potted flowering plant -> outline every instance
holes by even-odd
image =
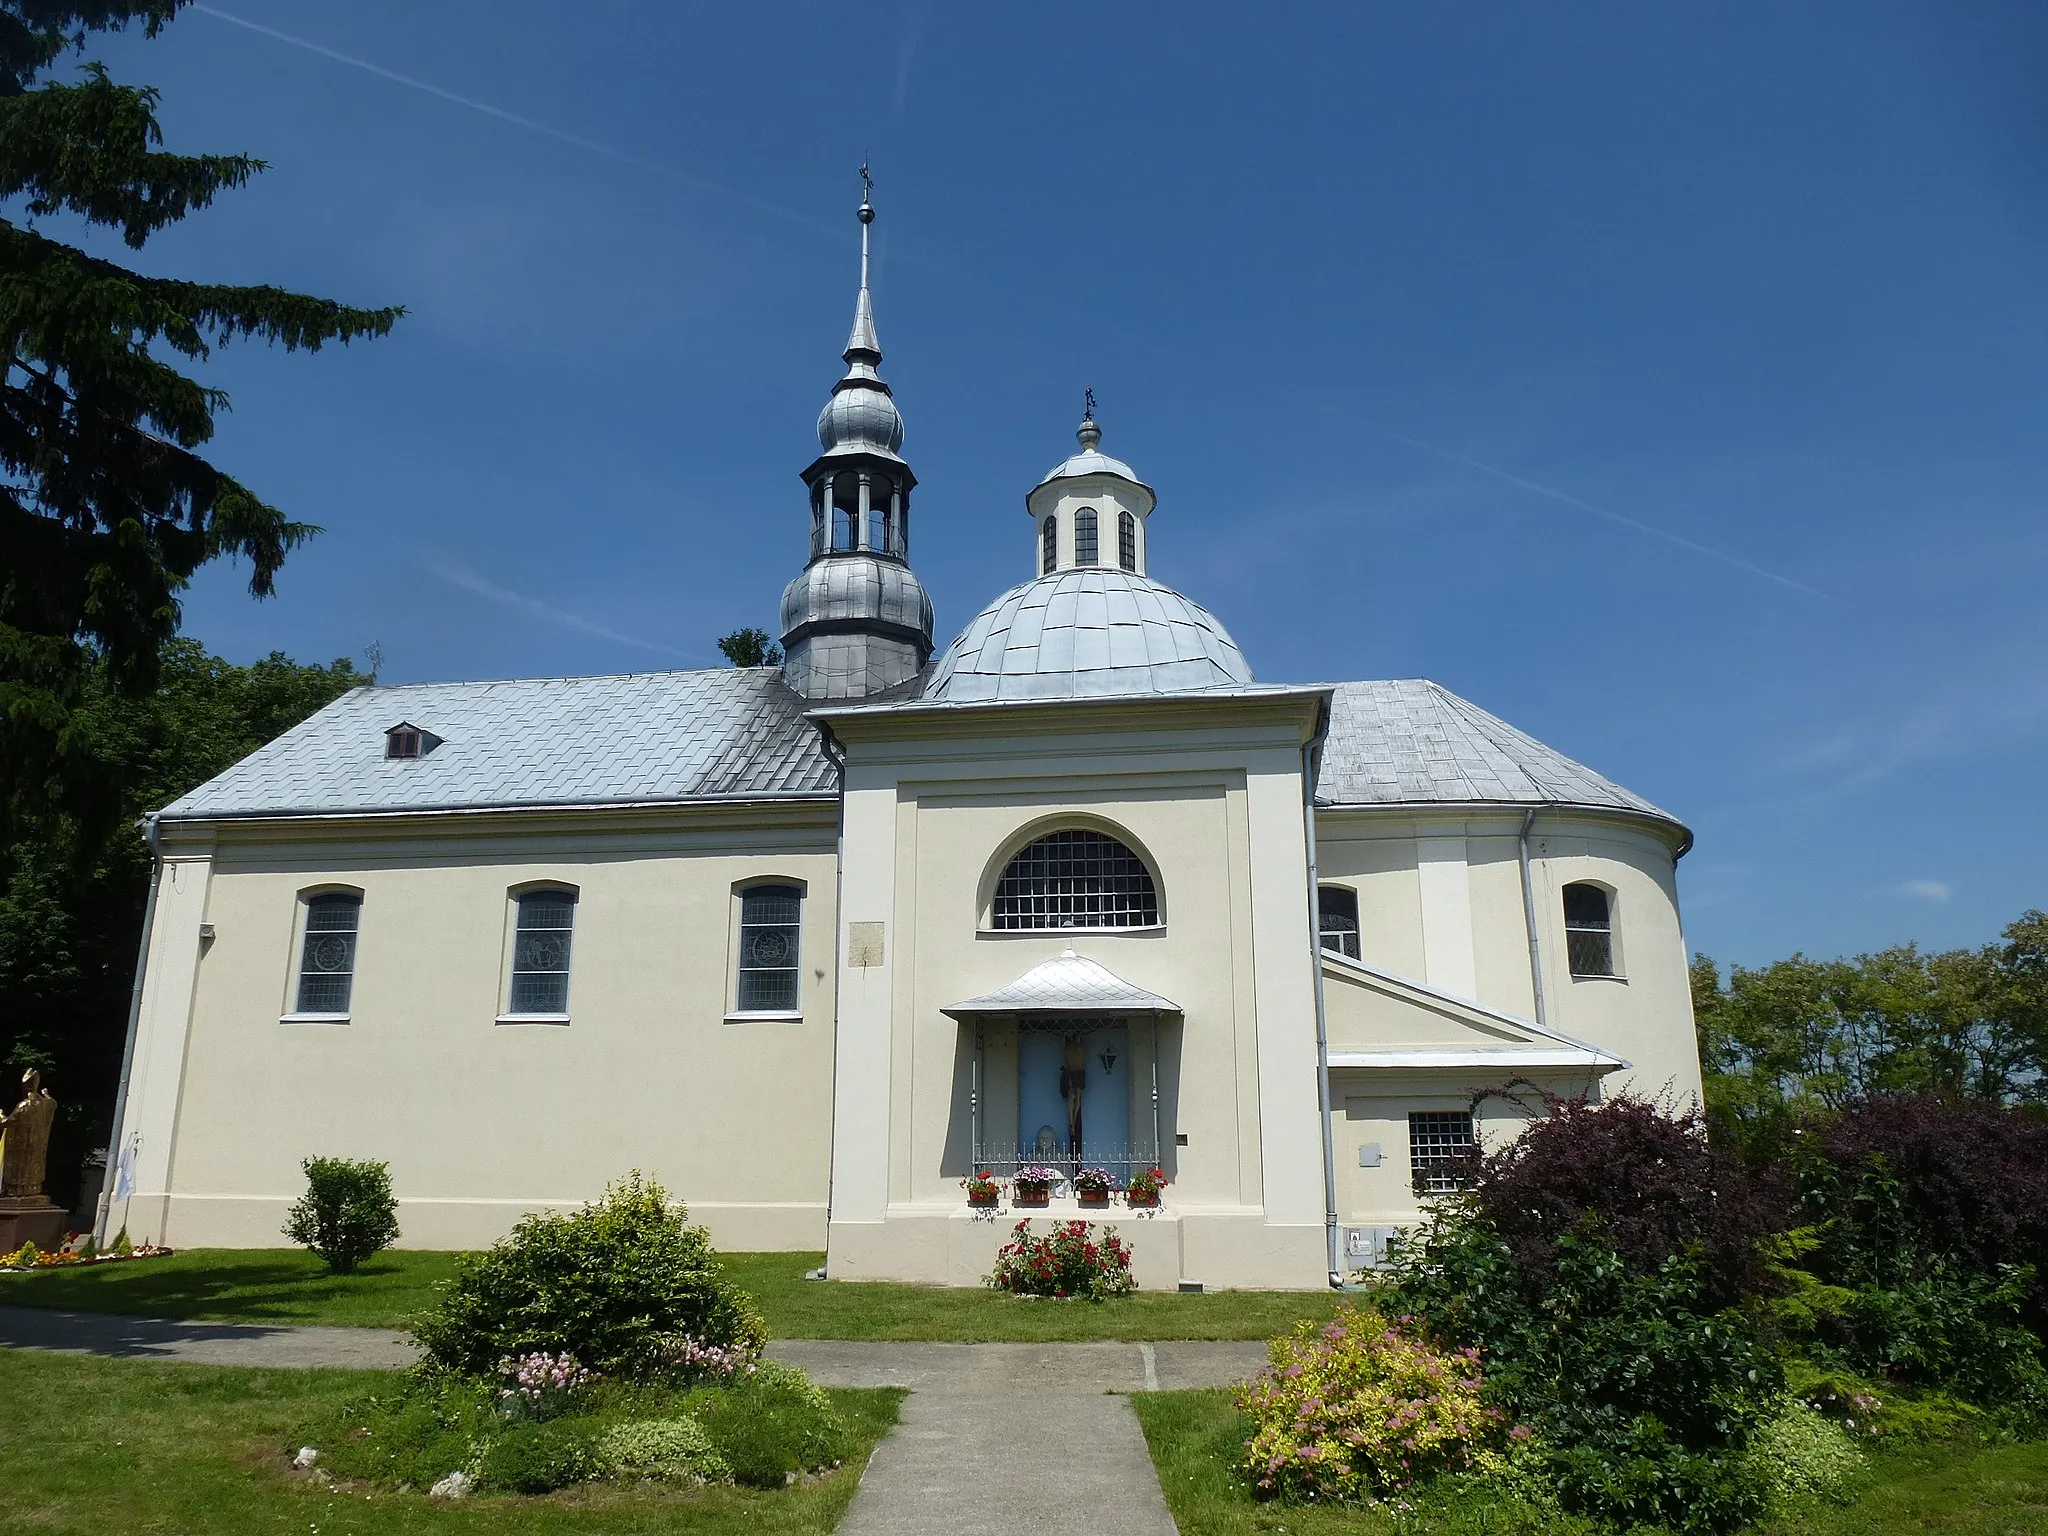
[[[959,1182],[967,1193],[967,1199],[970,1207],[981,1209],[993,1209],[998,1203],[1001,1191],[999,1183],[990,1172],[983,1170]]]
[[[1160,1192],[1170,1183],[1161,1169],[1154,1167],[1133,1174],[1126,1191],[1128,1205],[1133,1208],[1157,1207],[1160,1202]]]
[[[1013,1203],[1018,1206],[1045,1207],[1052,1187],[1063,1178],[1059,1171],[1045,1166],[1029,1165],[1018,1169],[1013,1178],[1012,1191]]]
[[[1074,1176],[1073,1186],[1081,1206],[1085,1208],[1103,1208],[1107,1206],[1112,1186],[1112,1179],[1106,1170],[1099,1168],[1084,1168]]]

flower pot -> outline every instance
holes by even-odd
[[[1107,1190],[1090,1190],[1084,1189],[1077,1192],[1078,1205],[1084,1209],[1106,1209],[1109,1203],[1109,1194]]]
[[[1000,1197],[999,1192],[995,1192],[984,1195],[978,1194],[969,1194],[968,1203],[971,1209],[994,1209],[998,1206]]]
[[[1012,1204],[1017,1207],[1045,1208],[1048,1204],[1050,1192],[1049,1188],[1041,1186],[1013,1186]]]
[[[1127,1203],[1129,1207],[1134,1209],[1147,1208],[1157,1208],[1160,1203],[1160,1196],[1156,1191],[1147,1194],[1131,1193],[1127,1196]]]

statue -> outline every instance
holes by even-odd
[[[57,1104],[41,1086],[40,1073],[31,1068],[23,1074],[24,1098],[11,1112],[0,1117],[0,1253],[12,1253],[28,1241],[47,1251],[63,1240],[67,1211],[54,1205],[43,1193],[51,1129]]]
[[[31,1067],[23,1076],[24,1097],[12,1112],[0,1117],[0,1199],[41,1201],[45,1179],[49,1140],[56,1107],[54,1099],[42,1089],[39,1072]]]
[[[1065,1040],[1064,1063],[1058,1085],[1067,1107],[1069,1153],[1076,1161],[1082,1157],[1082,1107],[1086,1076],[1086,1043],[1080,1035],[1068,1035]]]

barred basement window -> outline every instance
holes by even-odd
[[[742,892],[737,1008],[743,1012],[795,1012],[799,1005],[799,942],[802,892],[794,886],[770,885],[751,887]]]
[[[1122,570],[1134,573],[1137,569],[1136,546],[1136,518],[1128,511],[1120,511],[1118,518],[1119,550],[1119,563]]]
[[[1468,1112],[1412,1112],[1408,1115],[1413,1189],[1420,1194],[1451,1193],[1467,1187],[1477,1152],[1472,1115]]]
[[[513,1014],[567,1014],[569,970],[577,896],[574,891],[540,890],[519,895],[508,1011]]]
[[[1097,512],[1092,508],[1081,508],[1076,512],[1075,535],[1075,565],[1080,566],[1094,566],[1098,561]]]
[[[1057,518],[1049,515],[1042,522],[1041,574],[1051,574],[1057,567]]]
[[[1158,925],[1158,895],[1150,872],[1136,854],[1119,841],[1100,832],[1078,829],[1053,833],[1030,844],[1012,859],[1000,879],[993,903],[992,926],[1000,930],[1123,929]]]
[[[1357,893],[1350,888],[1338,886],[1321,886],[1318,892],[1322,948],[1356,960],[1361,959],[1360,930]]]
[[[1600,886],[1588,883],[1574,883],[1564,887],[1562,893],[1570,973],[1575,977],[1606,977],[1615,975],[1611,910],[1608,892]]]
[[[331,893],[306,897],[303,945],[295,1008],[300,1014],[345,1014],[349,1011],[362,897],[351,893]]]

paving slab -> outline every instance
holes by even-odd
[[[408,1334],[394,1330],[249,1324],[141,1318],[122,1315],[37,1308],[0,1307],[0,1347],[26,1348],[117,1357],[167,1360],[212,1365],[284,1368],[404,1369],[415,1362],[418,1353]]]
[[[1046,1393],[1060,1395],[1116,1393],[1226,1386],[1251,1376],[1267,1362],[1266,1345],[1256,1342],[947,1343],[815,1340],[772,1340],[767,1350],[773,1358],[801,1367],[823,1386],[900,1386],[919,1392],[955,1395]]]

